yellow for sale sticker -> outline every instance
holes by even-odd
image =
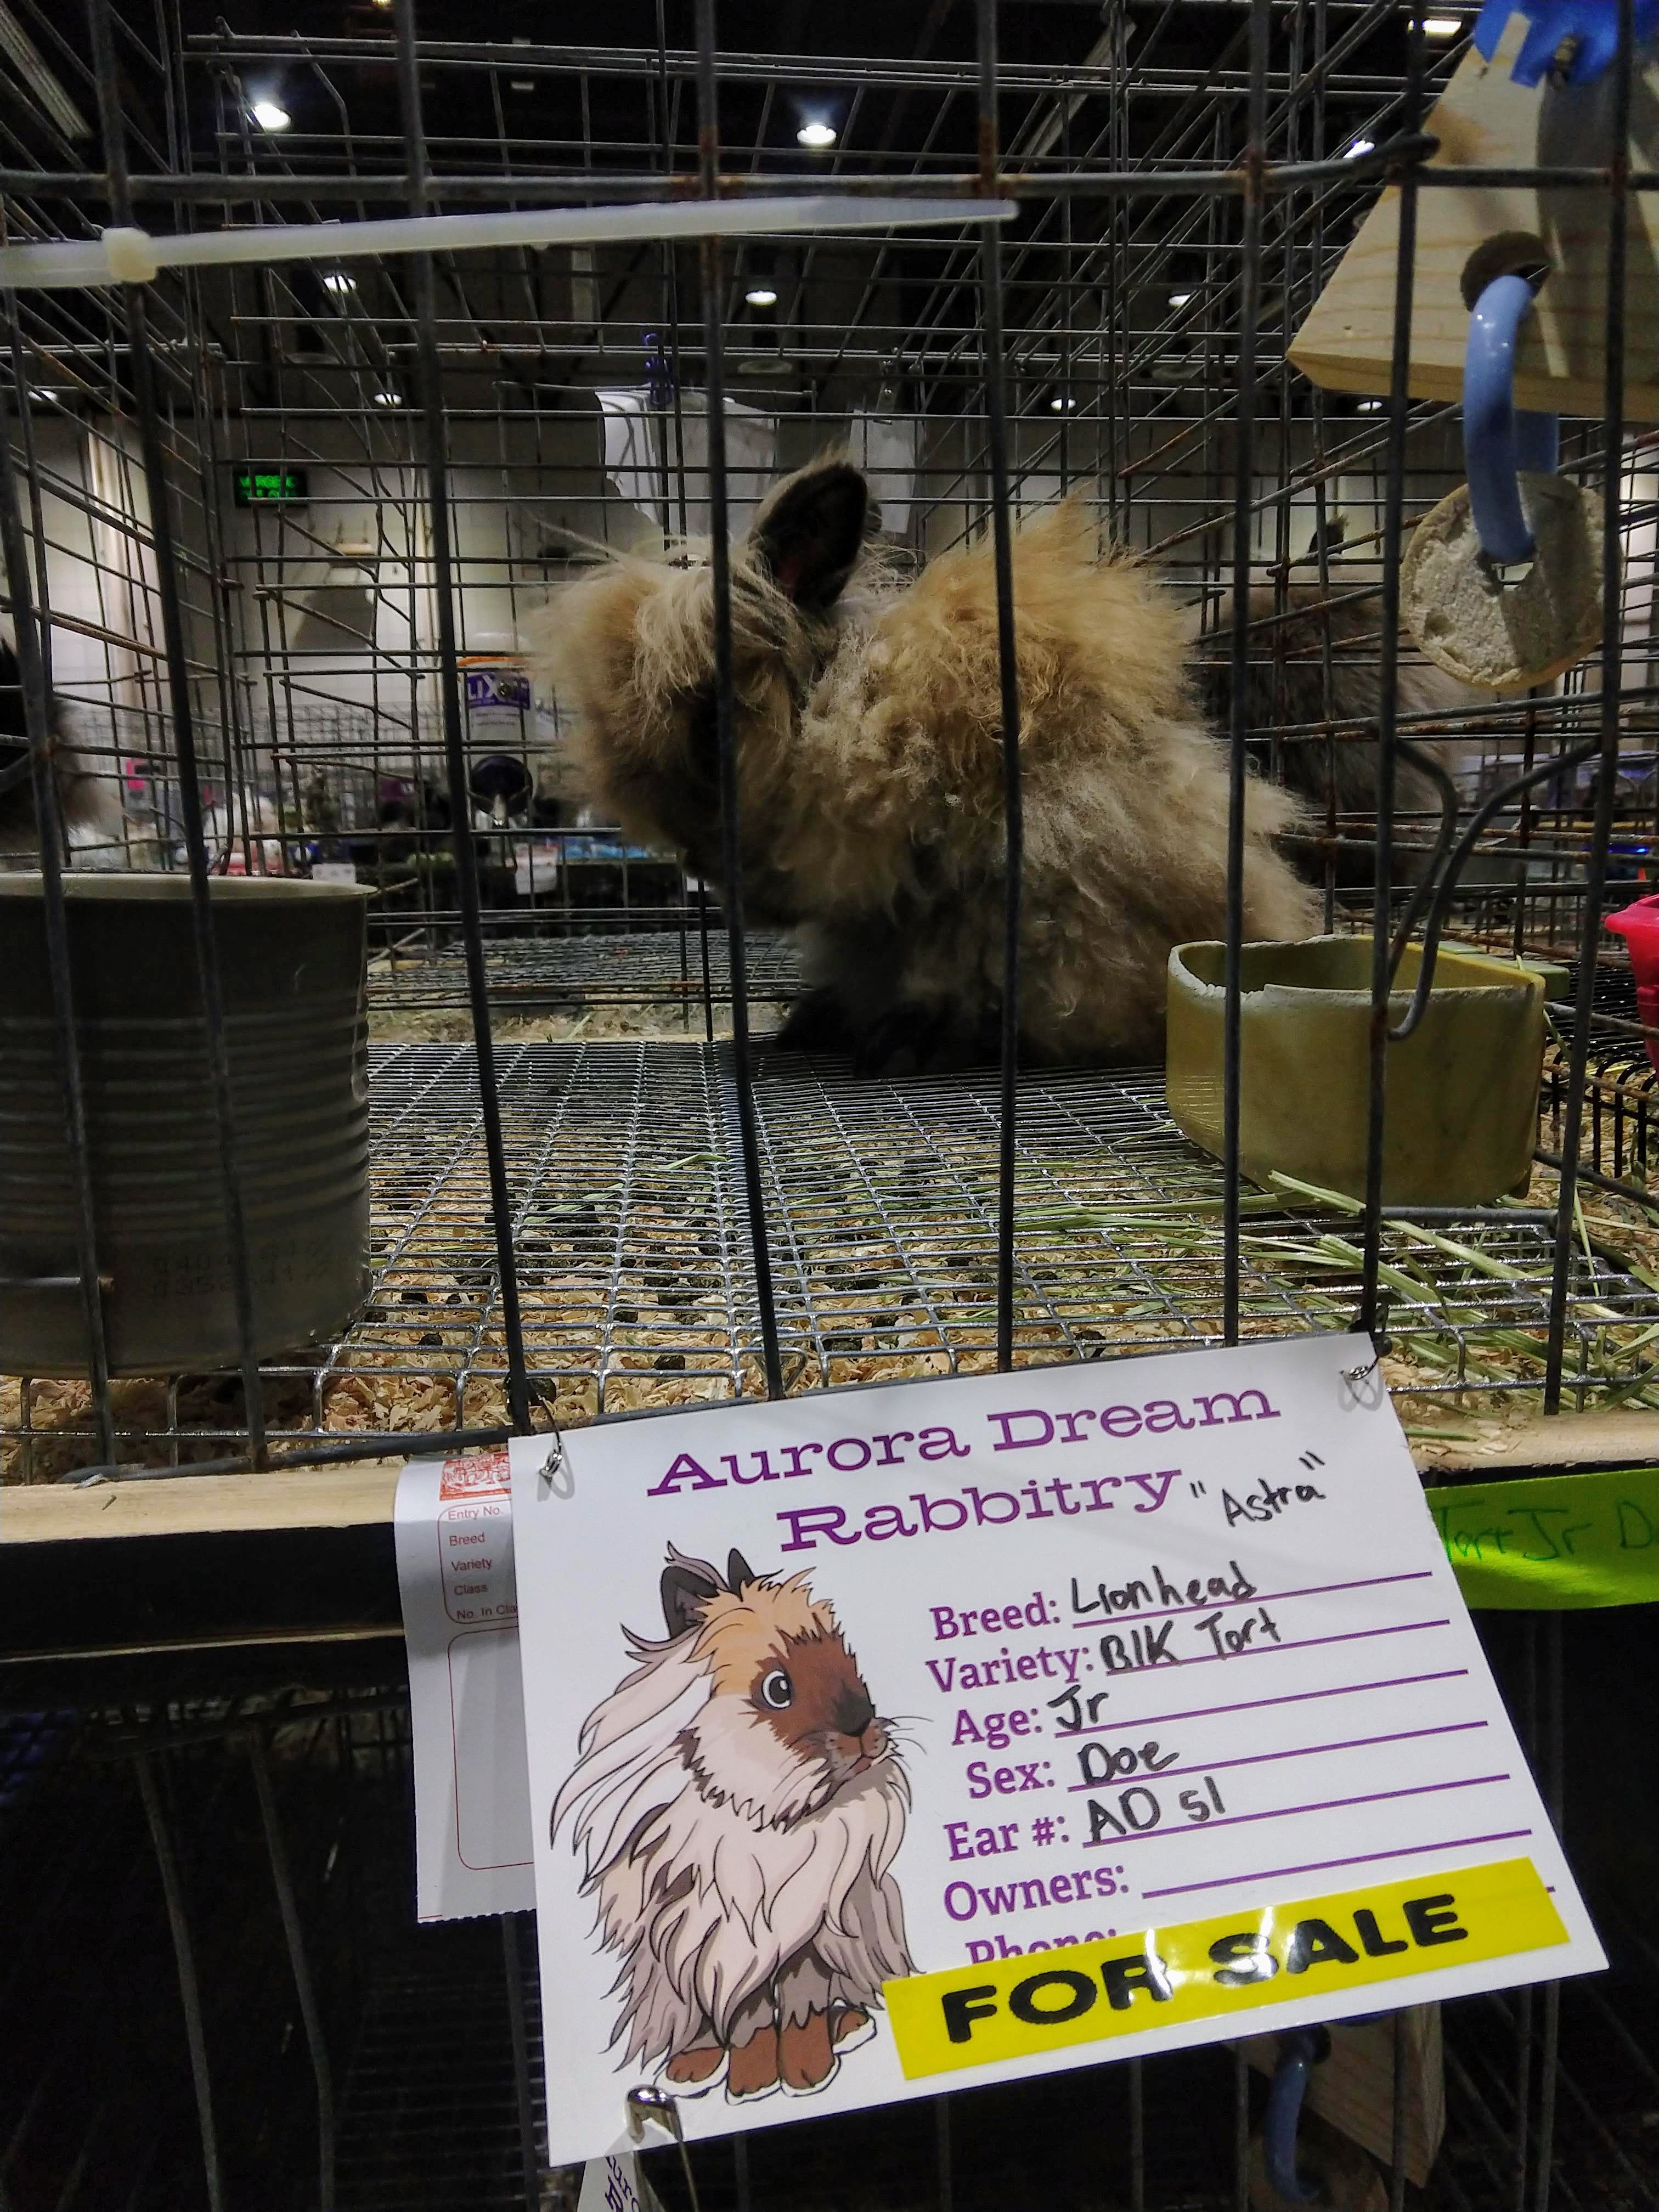
[[[1047,2051],[1243,2012],[1304,1995],[1338,1996],[1347,1990],[1566,1943],[1566,1929],[1530,1860],[1513,1860],[1052,1950],[1044,1954],[890,1981],[884,1992],[903,2072],[908,2079],[1038,2056]]]

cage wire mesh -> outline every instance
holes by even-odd
[[[725,1040],[734,989],[723,915],[682,866],[586,816],[571,770],[569,714],[524,674],[525,625],[551,586],[605,556],[708,529],[717,427],[738,529],[770,476],[839,442],[869,466],[889,555],[912,566],[992,527],[999,471],[1015,522],[1072,495],[1211,623],[1241,556],[1252,584],[1249,743],[1265,769],[1370,738],[1338,712],[1322,639],[1285,617],[1310,576],[1343,614],[1342,666],[1384,672],[1383,606],[1401,530],[1462,478],[1456,410],[1327,394],[1290,369],[1285,349],[1382,184],[1381,157],[1456,66],[1467,26],[1416,40],[1401,7],[1310,0],[1255,18],[1249,8],[1008,7],[998,79],[1003,184],[1021,203],[996,281],[1006,362],[988,373],[982,249],[972,232],[743,241],[724,256],[713,307],[726,400],[713,423],[695,244],[487,250],[441,259],[427,316],[410,264],[358,258],[191,271],[145,287],[144,380],[117,293],[9,293],[14,454],[52,684],[66,705],[65,850],[78,866],[188,866],[173,678],[191,713],[204,866],[230,872],[351,873],[371,887],[377,1288],[343,1340],[250,1376],[124,1381],[110,1403],[113,1456],[135,1467],[218,1462],[271,1428],[289,1447],[507,1421],[534,1395],[567,1418],[764,1379],[771,1312],[742,1290],[741,1221],[728,1218],[730,1282],[666,1310],[652,1297],[653,1186],[687,1151],[678,1117],[643,1113],[659,1058],[602,1060],[600,1042]],[[768,1158],[790,1386],[980,1364],[1000,1325],[1022,1360],[1334,1322],[1390,1297],[1407,1419],[1457,1447],[1538,1407],[1650,1404],[1654,1073],[1621,948],[1598,946],[1589,1026],[1558,1003],[1533,1219],[1352,1235],[1326,1216],[1231,1239],[1217,1181],[1137,1079],[1024,1079],[1017,1222],[988,1297],[984,1176],[953,1164],[962,1237],[942,1249],[928,1176],[986,1114],[983,1085],[856,1091],[769,1059],[675,1077],[738,1098],[696,1140],[728,1194],[750,1102]],[[389,18],[277,36],[158,11],[108,15],[112,90],[76,26],[33,27],[81,119],[122,118],[137,205],[180,227],[382,213],[409,198]],[[1537,696],[1399,721],[1446,744],[1468,808],[1540,764],[1565,763],[1499,806],[1451,899],[1451,932],[1489,950],[1579,963],[1592,885],[1646,878],[1655,808],[1652,438],[1613,428],[1623,582],[1613,817],[1599,847],[1593,808],[1602,672],[1593,659]],[[634,43],[577,47],[453,40],[423,22],[417,51],[430,205],[461,209],[684,193],[696,165],[697,86],[690,21],[639,8]],[[976,188],[978,70],[963,18],[782,57],[720,49],[721,160],[734,189]],[[469,961],[501,1046],[580,1041],[632,1138],[605,1164],[581,1116],[514,1127],[511,1167],[526,1318],[520,1332],[511,1244],[480,1233],[495,1115],[459,1142],[464,1062],[425,1048],[470,1040]],[[107,179],[31,106],[3,119],[12,237],[84,237],[109,213]],[[33,1377],[0,1384],[0,1451],[11,1480],[106,1462],[94,1388]],[[1375,817],[1332,810],[1308,840],[1334,928],[1370,927]],[[877,1267],[822,1263],[792,1246],[804,1176],[789,1155],[806,1129]],[[755,932],[743,950],[761,1035],[803,988],[790,943]],[[1569,1243],[1544,1218],[1576,1111],[1593,1217]],[[423,440],[420,347],[433,346],[447,453],[441,525]],[[1562,467],[1589,484],[1608,473],[1607,425],[1568,422]],[[1397,918],[1436,827],[1407,810],[1395,821]],[[172,557],[158,561],[141,380],[163,455]],[[451,789],[443,732],[445,680],[458,682],[465,789]],[[459,1143],[410,1221],[409,1164]],[[1237,188],[1249,143],[1275,168],[1258,207]],[[587,1203],[615,1248],[556,1233]],[[833,149],[802,152],[797,126],[833,118]],[[477,928],[458,873],[457,823],[472,857]],[[1310,659],[1325,671],[1322,717],[1304,720]],[[442,667],[439,601],[452,614],[459,672]],[[425,1295],[445,1309],[418,1328],[395,1325]]]
[[[395,1689],[258,1692],[12,1719],[0,1733],[0,1893],[9,1935],[0,2002],[9,2063],[0,2081],[0,2187],[19,2212],[191,2212],[198,2204],[271,2212],[455,2212],[568,2203],[577,2178],[541,2166],[544,2100],[533,1948],[520,1920],[416,1924],[407,1825],[410,1776],[407,1705]],[[1656,2197],[1653,1866],[1639,1770],[1610,1775],[1595,1718],[1611,1698],[1651,1695],[1654,1654],[1626,1615],[1489,1622],[1492,1662],[1572,1853],[1613,1963],[1608,1976],[1459,2001],[1443,2008],[1446,2138],[1427,2181],[1401,2198],[1422,2212],[1498,2212],[1516,2204],[1636,2212]],[[768,2130],[694,2151],[699,2203],[720,2212],[773,2203],[816,2212],[849,2206],[953,2212],[1015,2202],[1219,2212],[1244,2201],[1237,2122],[1258,2115],[1264,2087],[1222,2046]],[[669,2212],[691,2212],[674,2151],[656,2149],[647,2168]]]
[[[1656,819],[1653,434],[1604,417],[1564,422],[1563,471],[1610,492],[1623,592],[1607,654],[1522,700],[1395,716],[1391,619],[1401,533],[1463,474],[1455,409],[1322,393],[1291,372],[1285,349],[1386,179],[1422,188],[1420,118],[1466,50],[1466,16],[1419,21],[1394,0],[1057,0],[769,15],[617,0],[603,44],[489,37],[452,10],[371,4],[279,34],[167,1],[57,15],[15,0],[0,155],[9,240],[82,240],[135,216],[159,229],[683,197],[699,190],[699,97],[718,84],[720,191],[1010,194],[1019,215],[999,244],[978,229],[740,241],[714,255],[669,241],[172,272],[143,289],[6,292],[6,592],[24,662],[32,609],[64,732],[51,781],[71,867],[185,871],[204,915],[208,873],[350,873],[370,888],[374,1291],[340,1340],[226,1372],[129,1377],[0,1379],[0,1479],[21,1482],[393,1448],[729,1396],[1387,1322],[1389,1378],[1425,1456],[1546,1410],[1656,1404],[1655,1083],[1626,959],[1598,930],[1610,886],[1650,880]],[[1248,742],[1268,774],[1380,734],[1339,712],[1324,635],[1287,619],[1309,579],[1349,612],[1341,659],[1383,679],[1381,731],[1445,742],[1467,810],[1500,799],[1449,905],[1456,939],[1562,964],[1533,1188],[1514,1206],[1416,1218],[1255,1199],[1176,1132],[1155,1071],[852,1080],[842,1062],[771,1053],[765,1036],[803,984],[787,941],[735,931],[702,884],[583,809],[567,709],[525,680],[525,624],[550,587],[606,556],[747,521],[768,479],[836,443],[869,469],[888,556],[902,569],[1072,496],[1147,556],[1225,659],[1229,587],[1261,586],[1236,642],[1253,687]],[[401,1875],[408,1751],[398,1698],[363,1693],[296,1712],[235,1702],[10,1723],[1,1747],[19,1951],[0,2006],[28,2011],[42,1943],[77,1962],[6,2099],[0,2201],[24,2205],[536,2203],[534,1995],[509,1947],[410,1927]],[[1651,1928],[1597,1776],[1583,1787],[1615,1978],[1452,2008],[1449,2142],[1423,2203],[1460,2208],[1654,2204]],[[1016,2189],[1010,2144],[1054,2144],[1052,2193],[1086,2204],[1243,2205],[1243,2071],[1218,2053],[1091,2075],[1082,2128],[1074,2081],[917,2107],[860,2149],[871,2203],[977,2203]],[[1402,807],[1379,907],[1375,812],[1332,807],[1305,846],[1336,931],[1401,915],[1436,824]],[[1561,1810],[1574,1710],[1625,1694],[1603,1654],[1564,1668],[1560,1624],[1525,1623],[1505,1679]],[[844,2132],[806,2123],[702,2173],[705,2203],[847,2203]],[[47,868],[59,843],[5,825],[0,866]],[[149,2047],[143,1994],[179,1992],[172,2044]],[[92,2032],[143,2058],[126,2080],[77,2057]],[[1628,221],[1628,179],[1586,194],[1609,224]],[[272,1911],[255,1927],[225,1908],[259,1890]]]

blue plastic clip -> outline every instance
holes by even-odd
[[[1279,2034],[1279,2052],[1262,2128],[1263,2160],[1269,2185],[1279,2197],[1291,2203],[1313,2203],[1322,2194],[1319,2185],[1304,2181],[1297,2163],[1297,2138],[1301,2110],[1311,2069],[1329,2046],[1322,2030],[1297,2027]]]
[[[1559,465],[1559,418],[1553,415],[1515,410],[1514,400],[1515,355],[1520,328],[1533,304],[1534,290],[1523,276],[1510,274],[1495,278],[1481,293],[1473,311],[1466,349],[1463,397],[1465,457],[1473,516],[1482,550],[1491,562],[1501,565],[1527,561],[1535,550],[1521,503],[1517,471],[1553,474]]]
[[[1312,2068],[1329,2056],[1329,2032],[1323,2027],[1301,2027],[1284,2031],[1279,2034],[1278,2056],[1262,2127],[1263,2163],[1270,2186],[1279,2197],[1291,2203],[1311,2203],[1324,2196],[1322,2185],[1304,2181],[1297,2163],[1297,2139],[1301,2111]],[[1346,2025],[1355,2027],[1370,2025],[1389,2016],[1376,2014],[1353,2016]]]
[[[649,404],[653,408],[665,410],[673,405],[674,388],[671,361],[661,349],[659,336],[656,331],[646,331],[644,336],[646,383]],[[1652,0],[1652,4],[1659,8],[1659,0]]]
[[[1526,88],[1536,87],[1553,66],[1564,42],[1572,40],[1574,48],[1562,74],[1562,82],[1573,87],[1590,83],[1605,72],[1618,53],[1617,0],[1521,0],[1521,9],[1530,26],[1510,75],[1513,82]],[[1487,62],[1492,59],[1510,15],[1516,11],[1516,0],[1486,0],[1473,33],[1474,45]],[[1638,47],[1651,40],[1659,23],[1659,0],[1632,0],[1632,36]]]

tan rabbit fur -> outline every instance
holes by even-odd
[[[871,2038],[884,1981],[911,1973],[899,1891],[889,1870],[903,1838],[909,1793],[890,1724],[879,1717],[830,1607],[813,1596],[804,1577],[757,1576],[734,1551],[725,1571],[672,1549],[660,1582],[666,1639],[627,1633],[632,1669],[583,1724],[578,1760],[551,1809],[551,1837],[568,1820],[587,1893],[597,1894],[602,1944],[622,1960],[615,1991],[624,2001],[613,2039],[629,2067],[660,2065],[677,2094],[699,2094],[723,2080],[731,2100],[823,2087],[847,2054]]]
[[[1004,856],[1003,773],[995,585],[990,540],[939,556],[908,588],[896,587],[863,552],[866,489],[858,471],[832,457],[783,482],[733,556],[735,724],[746,918],[797,928],[821,989],[798,1010],[781,1042],[848,1046],[863,1066],[902,1070],[994,1056],[1001,1017]],[[1048,510],[1014,538],[1013,585],[1024,815],[1020,1018],[1022,1051],[1036,1061],[1155,1057],[1161,1050],[1168,953],[1176,942],[1224,933],[1228,764],[1188,690],[1182,617],[1134,559],[1097,551],[1096,526],[1079,502]],[[545,661],[580,715],[579,748],[592,798],[644,839],[676,845],[700,874],[720,876],[711,569],[689,556],[684,563],[621,559],[554,599],[542,631]],[[1295,801],[1253,779],[1249,796],[1243,890],[1247,939],[1300,938],[1316,927],[1314,904],[1272,841],[1297,817]]]

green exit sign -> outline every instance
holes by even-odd
[[[234,477],[234,502],[240,508],[267,504],[305,501],[308,496],[307,472],[301,469],[257,465],[236,468]]]

